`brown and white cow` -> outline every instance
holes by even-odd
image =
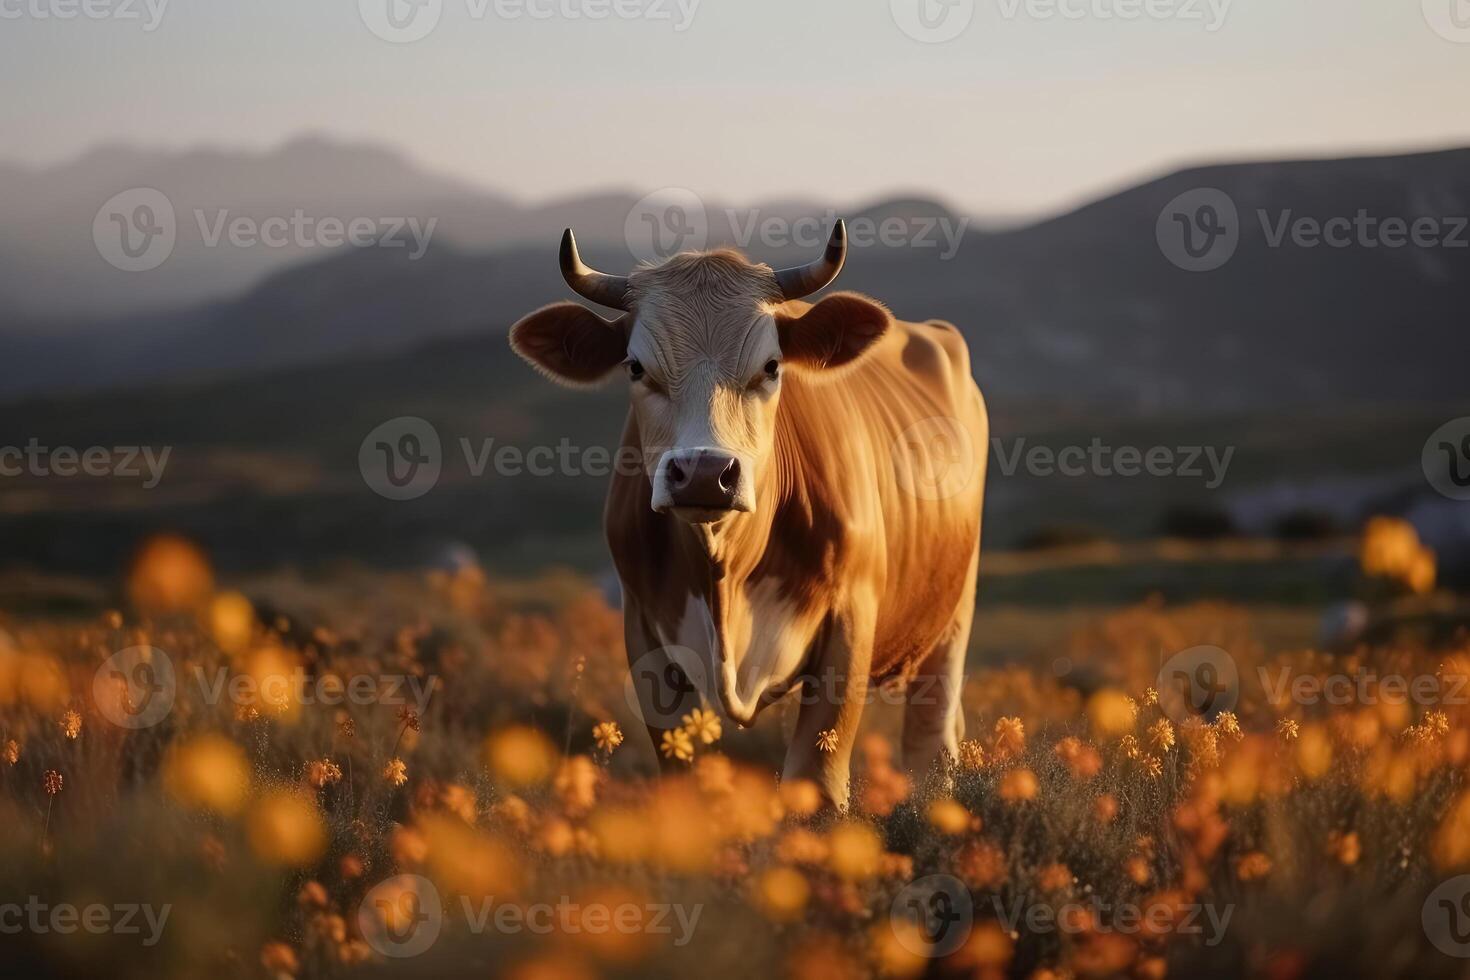
[[[907,678],[903,746],[906,766],[922,773],[945,750],[954,755],[964,727],[958,699],[974,606],[988,422],[961,334],[950,324],[897,322],[880,303],[854,293],[834,293],[813,304],[801,300],[834,280],[846,258],[846,228],[838,221],[822,259],[778,272],[729,250],[681,254],[623,277],[596,272],[582,263],[570,228],[562,238],[561,269],[573,291],[621,314],[610,321],[575,303],[556,303],[524,317],[510,331],[512,349],[556,381],[589,386],[622,368],[632,401],[622,437],[624,450],[645,462],[614,475],[605,509],[606,534],[623,587],[626,646],[635,677],[690,678],[699,695],[739,726],[749,725],[764,706],[798,688],[800,710],[783,777],[814,779],[833,804],[846,805],[850,756],[863,707],[881,680]],[[655,739],[679,723],[662,692],[639,685],[644,719]]]

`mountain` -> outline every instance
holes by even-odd
[[[257,225],[271,218],[291,220],[299,212],[314,223],[326,220],[417,218],[423,221],[442,213],[461,211],[481,226],[494,226],[515,207],[507,198],[457,180],[429,173],[400,153],[375,144],[346,142],[306,135],[262,153],[210,147],[167,153],[124,145],[103,145],[69,162],[51,168],[7,168],[0,179],[0,308],[35,318],[92,317],[168,309],[240,292],[271,271],[297,264],[325,250],[313,233],[288,232],[279,246],[262,242],[240,248],[229,245],[228,224],[242,218]],[[127,271],[110,265],[94,237],[94,222],[105,237],[118,233],[104,206],[111,204],[128,224],[139,201],[114,196],[140,189],[158,191],[171,207],[177,241],[161,265],[146,271]],[[153,207],[153,217],[163,221],[162,208]]]
[[[1470,212],[1470,149],[1392,157],[1253,163],[1188,169],[1142,184],[1044,222],[1007,230],[977,229],[939,203],[914,196],[846,210],[854,249],[838,287],[869,292],[906,318],[941,317],[955,322],[971,341],[976,373],[993,402],[1120,406],[1132,411],[1241,411],[1311,405],[1424,402],[1464,397],[1463,365],[1470,354],[1470,249],[1454,219]],[[561,227],[575,224],[590,262],[617,271],[631,266],[629,215],[638,216],[633,196],[608,193],[528,208],[487,203],[466,229],[500,207],[505,225],[494,235],[437,236],[417,260],[404,249],[355,248],[276,271],[234,298],[104,320],[85,317],[14,318],[0,334],[0,358],[15,368],[0,379],[0,395],[139,383],[326,362],[366,351],[400,351],[434,338],[480,333],[497,335],[527,310],[570,295],[556,272],[555,248]],[[818,249],[788,232],[805,217],[807,233],[826,230],[827,209],[804,201],[734,213],[712,202],[705,206],[702,244],[742,244],[754,258],[775,262],[805,261]],[[1237,214],[1235,254],[1213,271],[1187,271],[1170,260],[1158,237],[1170,203],[1203,187],[1221,191]],[[1354,219],[1360,212],[1374,219],[1429,220],[1443,240],[1433,244],[1312,246],[1275,233],[1299,220]],[[899,229],[896,241],[880,233],[885,226]]]

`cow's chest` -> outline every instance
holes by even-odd
[[[808,653],[825,611],[801,605],[786,595],[776,579],[766,578],[753,583],[725,584],[720,598],[690,594],[676,615],[671,610],[656,618],[653,624],[658,640],[664,647],[677,647],[692,664],[686,672],[712,705],[720,705],[739,717],[753,715],[765,695],[788,687],[803,671]]]

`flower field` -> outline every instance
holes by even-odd
[[[972,656],[964,698],[968,736],[945,773],[905,774],[896,755],[895,714],[876,705],[859,739],[850,812],[824,812],[815,786],[776,778],[791,712],[777,704],[752,731],[737,731],[714,710],[696,710],[652,741],[629,695],[619,614],[593,586],[568,574],[504,583],[473,569],[227,585],[187,541],[162,537],[142,552],[113,608],[100,615],[14,616],[0,621],[0,911],[6,972],[30,977],[106,973],[116,976],[921,977],[1460,976],[1470,944],[1470,818],[1469,642],[1461,631],[1403,629],[1333,650],[1286,648],[1264,637],[1249,607],[1149,602],[1098,614],[1053,647],[992,664]],[[1393,540],[1390,526],[1363,550],[1376,575],[1404,566],[1411,592],[1433,599],[1432,557]],[[1188,688],[1204,661],[1215,698],[1202,706]],[[1173,686],[1176,653],[1222,651],[1184,665],[1183,687]]]

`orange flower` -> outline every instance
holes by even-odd
[[[599,749],[609,754],[622,744],[624,736],[616,722],[608,721],[597,724],[593,729],[593,737]]]
[[[1025,749],[1025,729],[1020,717],[1003,717],[996,722],[994,729],[994,750],[996,755],[1003,759],[1019,756]]]
[[[1025,768],[1018,768],[1007,772],[999,787],[999,794],[1003,800],[1012,803],[1030,801],[1038,795],[1039,785],[1036,775],[1030,770]]]
[[[688,732],[684,728],[663,731],[661,746],[662,754],[667,758],[688,762],[694,758],[694,744]]]
[[[82,727],[82,718],[76,710],[68,710],[62,717],[60,724],[66,739],[75,740],[80,736]]]

